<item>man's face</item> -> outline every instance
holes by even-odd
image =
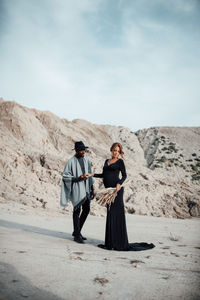
[[[85,150],[78,150],[80,151],[76,151],[76,156],[80,158],[83,157],[84,157],[85,153]]]

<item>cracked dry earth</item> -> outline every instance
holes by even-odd
[[[72,238],[72,219],[69,215],[64,217],[52,216],[41,216],[34,214],[3,212],[0,216],[1,253],[0,266],[0,286],[1,294],[0,299],[113,299],[171,299],[199,299],[200,293],[198,289],[200,275],[199,258],[200,254],[199,233],[199,218],[181,220],[131,215],[126,215],[128,233],[130,242],[138,242],[142,241],[153,242],[156,247],[150,250],[137,252],[127,252],[109,251],[98,248],[97,244],[102,243],[104,238],[105,218],[92,216],[87,219],[83,233],[88,237],[84,245],[75,243]]]

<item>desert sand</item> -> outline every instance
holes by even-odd
[[[199,218],[179,219],[126,214],[129,242],[153,242],[156,247],[150,250],[137,252],[127,252],[109,251],[98,248],[96,244],[104,242],[105,217],[89,216],[82,233],[88,238],[85,244],[78,244],[74,242],[71,235],[72,231],[72,219],[71,215],[54,214],[43,209],[35,209],[13,202],[13,206],[6,204],[1,204],[0,223],[1,245],[0,279],[1,293],[0,299],[14,300],[23,299],[109,299],[115,300],[120,299],[160,299],[200,299],[200,292],[198,288],[200,273],[199,257],[200,251],[199,231],[200,227],[200,222]]]
[[[48,299],[82,299],[128,299],[140,300],[163,299],[200,299],[199,283],[200,271],[199,259],[200,249],[200,219],[200,192],[199,188],[200,176],[200,127],[154,127],[133,132],[129,129],[121,126],[99,125],[83,120],[72,120],[62,119],[52,113],[27,108],[11,101],[5,101],[0,97],[0,241],[0,299],[8,300],[29,299],[33,300]],[[76,244],[72,238],[72,206],[61,209],[59,203],[62,172],[66,162],[73,154],[74,142],[81,140],[89,147],[88,154],[94,172],[100,173],[105,159],[110,156],[109,148],[112,143],[118,141],[123,144],[128,178],[132,183],[126,187],[124,196],[128,233],[130,242],[153,242],[156,247],[148,251],[134,252],[125,252],[107,251],[97,247],[104,239],[106,209],[98,205],[96,201],[92,202],[90,215],[87,220],[83,232],[88,239],[84,245]],[[95,189],[102,188],[102,181],[98,179],[95,182]]]

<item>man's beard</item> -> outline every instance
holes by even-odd
[[[76,152],[76,157],[79,158],[85,157],[83,156],[85,155],[79,152]]]

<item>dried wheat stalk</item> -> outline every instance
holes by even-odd
[[[97,194],[101,194],[102,195],[98,201],[96,202],[99,204],[103,206],[104,206],[108,205],[110,209],[111,204],[114,203],[115,199],[117,195],[117,191],[116,188],[107,188],[102,190],[97,190],[96,192]],[[130,183],[130,180],[125,183],[120,186],[122,187]]]

